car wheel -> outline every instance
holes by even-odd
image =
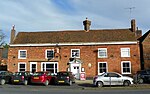
[[[26,79],[24,82],[24,85],[27,85],[28,83],[28,81]]]
[[[49,82],[47,79],[44,84],[46,86],[48,86]]]
[[[69,81],[69,85],[71,86],[72,85],[72,81]]]
[[[124,86],[129,86],[130,84],[130,82],[128,81],[124,81]]]
[[[138,83],[141,84],[145,81],[143,79],[139,79]]]
[[[103,87],[103,83],[101,82],[97,82],[97,85],[95,86],[99,87]]]
[[[5,80],[3,79],[1,79],[0,84],[3,85],[5,84]]]

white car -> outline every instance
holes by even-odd
[[[121,74],[114,72],[108,72],[106,73],[101,74],[103,75],[98,75],[94,77],[93,82],[94,86],[101,87],[104,85],[119,85],[130,86],[128,85],[133,84],[133,79],[130,77],[126,76],[122,76]]]

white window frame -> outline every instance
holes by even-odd
[[[103,73],[100,73],[100,68],[99,64],[101,63],[105,63],[106,65],[106,72],[108,72],[108,63],[106,62],[98,62],[98,75],[101,75]]]
[[[54,68],[54,75],[55,74],[58,72],[59,72],[59,71],[58,67],[59,69],[58,62],[41,62],[41,71],[43,71],[43,64],[46,64],[44,65],[49,64],[54,64],[54,67],[55,69],[55,64],[57,64],[57,72],[55,70]],[[46,66],[44,66],[44,71],[46,71]]]
[[[122,74],[131,74],[131,62],[129,61],[122,61],[121,64],[121,70]],[[123,63],[129,63],[130,72],[123,72]]]
[[[37,70],[37,62],[30,62],[30,71],[32,71],[32,64],[36,64],[36,72]]]
[[[80,50],[81,49],[71,49],[71,58],[80,58]],[[78,54],[79,56],[78,56],[73,57],[72,55],[72,51],[74,50],[78,50],[79,52]]]
[[[26,63],[24,62],[19,62],[18,65],[18,72],[20,72],[20,64],[25,64],[25,72],[26,70]]]
[[[54,49],[46,49],[45,52],[45,58],[48,59],[47,55],[47,51],[53,51],[53,59],[54,57]]]
[[[98,58],[107,58],[107,48],[98,48]],[[106,54],[106,56],[100,56],[100,54],[99,50],[105,50]]]
[[[130,48],[121,48],[121,57],[130,57]],[[127,53],[127,51],[128,51],[128,52]]]
[[[18,53],[18,59],[26,59],[27,57],[27,50],[19,50]],[[20,54],[21,51],[25,51],[26,53],[26,57],[21,57]]]

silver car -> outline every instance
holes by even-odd
[[[106,73],[101,74],[103,75],[98,75],[93,78],[93,82],[94,86],[101,87],[104,85],[119,85],[130,86],[128,85],[133,84],[133,79],[130,77],[126,76],[122,76],[121,74],[114,72],[108,72]]]

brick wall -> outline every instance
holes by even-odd
[[[131,61],[132,70],[132,74],[133,74],[137,71],[140,70],[140,59],[139,48],[138,44],[136,45],[111,45],[89,46],[61,46],[60,49],[60,56],[50,61],[53,61],[58,62],[59,67],[59,71],[65,71],[68,67],[67,62],[68,64],[71,52],[71,49],[80,49],[80,58],[83,62],[81,67],[85,68],[86,76],[88,77],[92,77],[98,74],[98,62],[107,62],[108,66],[108,71],[111,72],[117,72],[121,73],[121,61]],[[9,48],[8,59],[8,70],[12,71],[13,72],[18,71],[18,62],[26,62],[28,72],[30,70],[30,66],[29,62],[33,61],[37,62],[38,66],[38,71],[40,71],[40,63],[43,62],[47,62],[47,59],[45,59],[45,50],[48,49],[53,49],[53,47],[11,47]],[[98,53],[97,55],[98,49],[99,48],[107,48],[107,50],[108,58],[102,59],[98,58]],[[121,58],[120,48],[124,48],[122,47],[126,47],[130,48],[130,57],[126,58]],[[18,59],[18,50],[27,50],[27,59]],[[88,65],[90,62],[92,66],[89,69]]]

